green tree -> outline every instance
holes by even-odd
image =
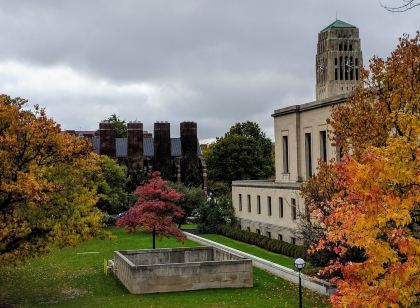
[[[220,181],[225,183],[229,188],[233,180],[266,179],[274,174],[274,163],[272,155],[272,142],[261,130],[258,124],[249,121],[242,123],[238,123],[231,127],[229,131],[222,137],[217,139],[217,141],[211,145],[205,153],[205,157],[207,164],[209,180],[217,182]]]
[[[128,208],[128,194],[126,191],[126,187],[128,180],[124,168],[120,166],[112,159],[105,155],[102,155],[99,160],[100,172],[97,174],[96,181],[98,188],[97,192],[100,198],[97,203],[97,207],[104,212],[112,215],[126,211]]]
[[[235,219],[234,210],[230,196],[226,195],[221,197],[215,198],[212,197],[206,202],[198,209],[199,223],[198,229],[200,233],[217,233],[218,227],[225,225],[234,225],[236,220]]]
[[[185,223],[187,217],[191,216],[194,210],[198,209],[204,205],[206,201],[206,196],[204,192],[201,188],[197,187],[188,187],[180,183],[169,183],[169,185],[177,191],[183,194],[185,196],[178,203],[185,212],[184,216],[178,220],[178,227],[180,228],[183,223]]]
[[[111,116],[104,120],[111,123],[115,123],[116,133],[116,137],[119,138],[123,138],[127,137],[127,126],[125,121],[121,119],[120,118],[120,117],[115,114],[112,114]]]
[[[62,246],[75,244],[81,240],[91,238],[102,230],[103,214],[95,206],[98,199],[93,174],[99,172],[98,156],[92,152],[88,141],[73,135],[62,132],[60,126],[47,116],[44,109],[35,106],[33,111],[23,109],[27,101],[19,98],[13,99],[5,95],[0,95],[0,260],[0,264],[11,263],[43,251],[50,245]]]

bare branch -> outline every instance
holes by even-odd
[[[414,8],[420,5],[420,1],[418,0],[402,0],[403,4],[402,4],[399,6],[391,7],[393,6],[387,6],[385,5],[380,1],[381,6],[387,10],[391,12],[396,13],[405,12]]]

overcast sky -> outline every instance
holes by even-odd
[[[405,33],[414,34],[420,27],[420,7],[404,13],[391,13],[382,8],[378,0],[319,0],[315,1],[243,0],[200,0],[98,1],[94,0],[66,1],[50,0],[16,1],[0,0],[0,93],[28,98],[31,103],[46,107],[47,113],[66,129],[87,130],[97,129],[99,121],[115,113],[127,121],[140,119],[148,131],[153,130],[154,121],[170,121],[173,136],[179,136],[179,122],[189,120],[198,122],[199,138],[203,140],[220,136],[235,122],[250,120],[258,122],[269,137],[273,137],[273,120],[270,116],[274,109],[315,100],[315,61],[317,33],[336,19],[336,11],[339,19],[359,27],[365,64],[373,55],[386,56],[396,47],[398,37]],[[398,4],[401,0],[382,0],[386,4]]]

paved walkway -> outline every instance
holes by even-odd
[[[298,272],[281,265],[275,263],[261,258],[256,256],[230,247],[207,239],[191,233],[184,231],[184,233],[188,239],[204,245],[212,246],[241,256],[252,260],[254,266],[284,279],[290,281],[294,283],[298,283]],[[310,277],[302,274],[301,276],[302,280],[302,286],[324,295],[329,295],[333,294],[336,290],[335,285],[320,279]]]

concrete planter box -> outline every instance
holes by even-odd
[[[229,252],[213,247],[197,247],[193,248],[153,249],[141,250],[119,251],[114,251],[114,273],[130,292],[136,294],[166,292],[193,290],[215,288],[240,288],[253,286],[252,264],[251,260]]]

